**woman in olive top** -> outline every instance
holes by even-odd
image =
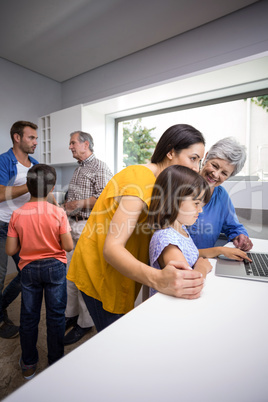
[[[177,261],[172,261],[162,270],[156,270],[148,265],[149,257],[149,244],[152,233],[146,222],[152,191],[156,178],[162,170],[171,165],[177,164],[186,166],[199,172],[199,164],[204,155],[205,141],[201,133],[190,125],[180,124],[171,127],[161,136],[150,162],[146,165],[137,165],[127,167],[115,175],[106,186],[97,201],[76,246],[67,276],[69,280],[73,281],[81,292],[98,332],[131,310],[142,284],[149,286],[163,293],[177,297],[191,299],[198,298],[203,287],[204,280],[199,272],[192,270],[184,263]]]

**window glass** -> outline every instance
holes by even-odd
[[[192,125],[203,133],[206,140],[206,151],[217,141],[225,137],[233,136],[242,144],[246,146],[248,158],[245,165],[239,175],[253,176],[257,175],[264,180],[268,179],[268,96],[263,96],[258,98],[250,98],[237,100],[191,108],[147,116],[139,118],[131,119],[118,123],[118,155],[119,159],[118,170],[129,164],[145,163],[149,160],[154,148],[153,143],[157,141],[167,128],[175,124],[183,123]],[[141,159],[141,153],[145,157]]]

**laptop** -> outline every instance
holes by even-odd
[[[217,260],[215,271],[215,275],[233,278],[246,279],[251,280],[268,282],[268,253],[262,253],[250,252],[246,254],[252,261],[252,263],[245,261],[241,262],[233,260],[228,259],[221,255]]]

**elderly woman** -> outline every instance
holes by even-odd
[[[227,192],[221,185],[224,181],[240,172],[244,165],[246,158],[246,154],[245,147],[239,144],[234,138],[229,137],[221,140],[214,144],[208,152],[205,157],[201,173],[211,188],[212,197],[208,204],[203,207],[203,211],[194,225],[189,228],[190,235],[198,249],[214,247],[220,233],[224,233],[233,244],[238,248],[244,251],[249,251],[253,245],[244,226],[239,223],[233,204]]]

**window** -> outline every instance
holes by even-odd
[[[233,136],[242,144],[246,146],[248,155],[246,163],[239,175],[248,176],[257,176],[263,180],[268,179],[268,106],[262,108],[256,97],[260,96],[264,99],[268,99],[268,90],[262,90],[257,93],[235,96],[228,98],[213,100],[209,105],[208,101],[202,103],[182,106],[150,113],[121,118],[116,120],[118,169],[119,170],[127,164],[127,152],[130,152],[130,147],[123,149],[123,135],[124,127],[133,128],[140,118],[140,127],[150,130],[150,134],[156,142],[166,129],[174,124],[183,123],[189,124],[195,127],[202,132],[206,140],[206,149],[208,150],[215,142],[224,137]],[[133,162],[133,146],[129,157]],[[133,139],[128,135],[130,141]],[[140,163],[137,157],[137,163]]]

